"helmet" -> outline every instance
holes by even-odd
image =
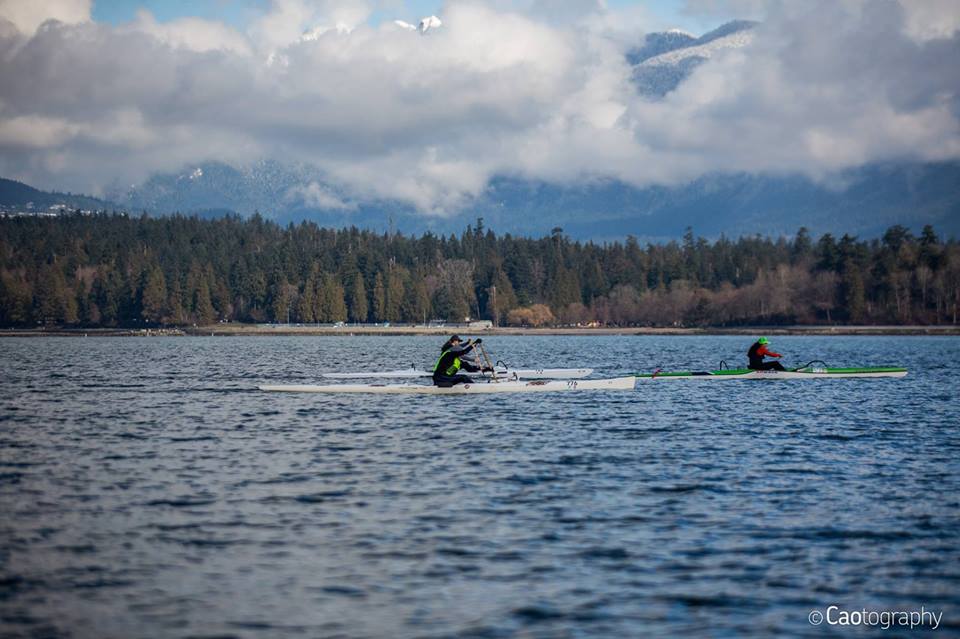
[[[758,343],[762,345],[764,345],[769,343],[768,339],[765,337],[761,337],[758,339]]]
[[[451,348],[454,342],[462,342],[461,338],[457,335],[453,335],[447,340],[441,348],[441,351],[446,351]]]

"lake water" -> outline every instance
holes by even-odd
[[[258,383],[317,383],[317,372],[433,365],[441,337],[253,337],[249,338],[0,338],[0,635],[15,637],[456,637],[824,636],[849,636],[849,629],[807,621],[813,609],[942,611],[941,633],[960,635],[960,407],[954,370],[960,358],[960,339],[928,337],[775,337],[770,345],[796,365],[818,358],[832,365],[906,365],[911,373],[903,379],[784,382],[641,383],[635,391],[461,397],[267,394],[254,390]],[[700,370],[743,361],[750,337],[488,337],[490,354],[515,366],[594,367],[597,378],[655,369]]]

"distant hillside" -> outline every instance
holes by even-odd
[[[18,181],[0,178],[0,208],[7,210],[28,210],[39,211],[48,210],[52,207],[62,206],[69,210],[106,210],[121,209],[117,205],[92,197],[67,193],[51,192],[42,191]]]
[[[265,160],[248,166],[234,167],[222,162],[205,162],[186,167],[175,173],[159,173],[152,175],[138,186],[108,191],[109,199],[122,203],[132,210],[146,210],[162,213],[212,211],[234,211],[247,217],[258,211],[267,214],[297,209],[303,205],[302,191],[322,179],[318,171],[308,166],[293,164],[285,165],[273,160]]]
[[[622,238],[628,234],[656,241],[678,238],[689,225],[706,237],[761,234],[765,236],[792,235],[802,225],[814,233],[854,234],[863,237],[878,237],[889,227],[898,223],[918,231],[927,223],[950,236],[960,237],[960,163],[875,165],[842,173],[830,184],[819,184],[803,176],[711,175],[681,186],[638,189],[613,180],[576,188],[500,179],[492,184],[485,205],[477,207],[473,214],[482,214],[492,228],[528,234],[548,233],[552,225],[562,227],[571,237],[602,239]]]
[[[792,235],[803,225],[813,233],[854,234],[864,238],[879,237],[889,227],[899,223],[917,232],[928,223],[949,236],[960,237],[960,163],[875,165],[845,172],[826,185],[798,175],[778,176],[735,174],[713,174],[684,185],[637,188],[612,179],[584,185],[561,185],[503,177],[492,180],[485,193],[467,209],[449,218],[426,217],[401,204],[385,202],[348,211],[276,207],[263,212],[282,224],[308,219],[322,225],[338,227],[352,225],[384,231],[391,228],[405,232],[457,233],[477,217],[483,217],[487,226],[500,232],[532,236],[546,234],[559,225],[572,238],[602,240],[621,239],[629,235],[656,242],[678,239],[688,225],[707,238],[761,234],[765,236]]]
[[[315,183],[311,177],[270,162],[268,171],[239,170],[207,162],[185,174],[194,178],[158,175],[131,192],[121,204],[80,195],[44,192],[15,181],[0,179],[0,210],[22,210],[31,202],[35,211],[44,211],[58,204],[73,209],[147,211],[156,214],[183,213],[211,219],[237,213],[245,217],[257,212],[284,225],[309,220],[323,226],[339,228],[353,226],[379,231],[457,233],[479,216],[498,232],[532,236],[543,235],[559,225],[572,238],[602,240],[621,239],[629,235],[656,242],[679,238],[688,225],[705,237],[753,235],[792,235],[802,225],[814,233],[854,234],[864,237],[878,237],[889,227],[898,223],[917,231],[929,223],[948,236],[960,237],[960,162],[929,164],[884,164],[846,171],[824,185],[798,175],[779,176],[736,174],[713,174],[684,185],[638,188],[613,180],[564,185],[502,177],[493,179],[485,192],[467,208],[447,217],[428,217],[397,201],[361,202],[349,207],[323,208],[284,196],[299,187]]]

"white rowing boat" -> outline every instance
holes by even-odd
[[[545,392],[568,392],[594,390],[629,390],[635,388],[636,376],[618,378],[589,380],[540,380],[520,381],[516,380],[496,381],[492,380],[443,388],[430,385],[402,384],[342,384],[320,385],[262,385],[258,387],[261,391],[276,392],[330,393],[410,394],[434,394],[439,395],[456,394],[522,393]]]
[[[742,379],[765,380],[827,379],[850,378],[900,378],[907,375],[907,369],[898,367],[834,368],[808,366],[784,371],[768,370],[734,369],[694,372],[656,372],[637,375],[638,379],[649,381],[658,380],[729,380]]]
[[[524,380],[551,379],[581,379],[590,375],[594,369],[584,368],[523,369],[515,369],[496,367],[496,375],[505,379]],[[431,377],[432,372],[412,368],[388,371],[373,371],[357,373],[324,373],[319,376],[330,379],[371,379],[394,378],[422,378]]]

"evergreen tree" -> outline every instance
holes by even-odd
[[[494,276],[490,293],[488,297],[487,315],[495,325],[499,326],[506,315],[511,310],[517,306],[517,299],[512,284],[504,271],[500,270]]]
[[[385,293],[384,318],[390,322],[396,322],[400,321],[402,313],[401,308],[405,292],[404,277],[398,268],[393,268],[388,272],[387,279],[387,284]]]
[[[329,323],[346,321],[347,317],[347,310],[344,298],[344,292],[343,288],[337,280],[331,274],[323,274],[320,297],[322,301],[322,316],[318,316],[318,320]]]
[[[560,266],[555,274],[554,279],[550,287],[552,293],[550,301],[553,309],[558,312],[571,304],[582,302],[579,280],[575,272],[562,266]]]
[[[159,265],[155,265],[147,274],[142,291],[142,317],[146,322],[155,323],[161,323],[165,321],[168,313],[168,295],[165,277]]]
[[[91,286],[85,297],[84,303],[80,307],[80,321],[87,326],[100,326],[103,322],[101,312],[95,300],[94,287]]]
[[[405,321],[413,323],[426,323],[431,310],[431,303],[430,296],[425,283],[422,278],[414,277],[411,281],[409,286],[405,290],[405,294],[401,309],[402,315]]]
[[[208,325],[214,322],[215,316],[215,310],[211,298],[209,285],[206,277],[201,277],[198,281],[193,297],[193,311],[195,322],[199,325]]]
[[[122,286],[115,270],[107,266],[101,266],[92,289],[93,304],[99,309],[102,324],[106,326],[116,326],[120,321],[120,290]]]
[[[857,323],[864,321],[866,304],[865,299],[865,289],[861,272],[851,258],[844,262],[841,280],[841,288],[842,304],[850,321]]]
[[[469,303],[466,298],[460,290],[456,288],[446,287],[440,287],[435,294],[433,302],[433,307],[439,317],[451,322],[462,322],[470,313]]]
[[[319,264],[313,262],[308,276],[304,282],[296,307],[296,314],[299,321],[303,323],[309,323],[321,321],[318,315],[322,301],[319,295],[320,281]]]
[[[349,317],[351,321],[358,323],[362,323],[367,321],[368,311],[368,306],[366,290],[364,286],[363,279],[358,272],[353,279],[349,302]]]
[[[184,309],[184,303],[179,274],[175,274],[171,277],[168,289],[168,298],[166,306],[168,313],[168,318],[170,322],[179,325],[186,323],[186,313]]]
[[[813,252],[813,246],[807,227],[800,227],[794,240],[791,252],[791,262],[795,264],[809,257]]]
[[[271,316],[276,323],[289,323],[293,302],[293,293],[296,289],[283,278],[276,279],[271,287]]]
[[[817,246],[817,268],[821,270],[832,271],[839,271],[840,259],[839,250],[832,235],[828,233],[820,237]]]
[[[376,272],[372,296],[372,301],[373,321],[379,323],[386,320],[386,295],[383,278],[380,272]]]
[[[0,323],[6,326],[27,324],[30,320],[32,297],[28,287],[16,277],[3,273],[0,279]]]

